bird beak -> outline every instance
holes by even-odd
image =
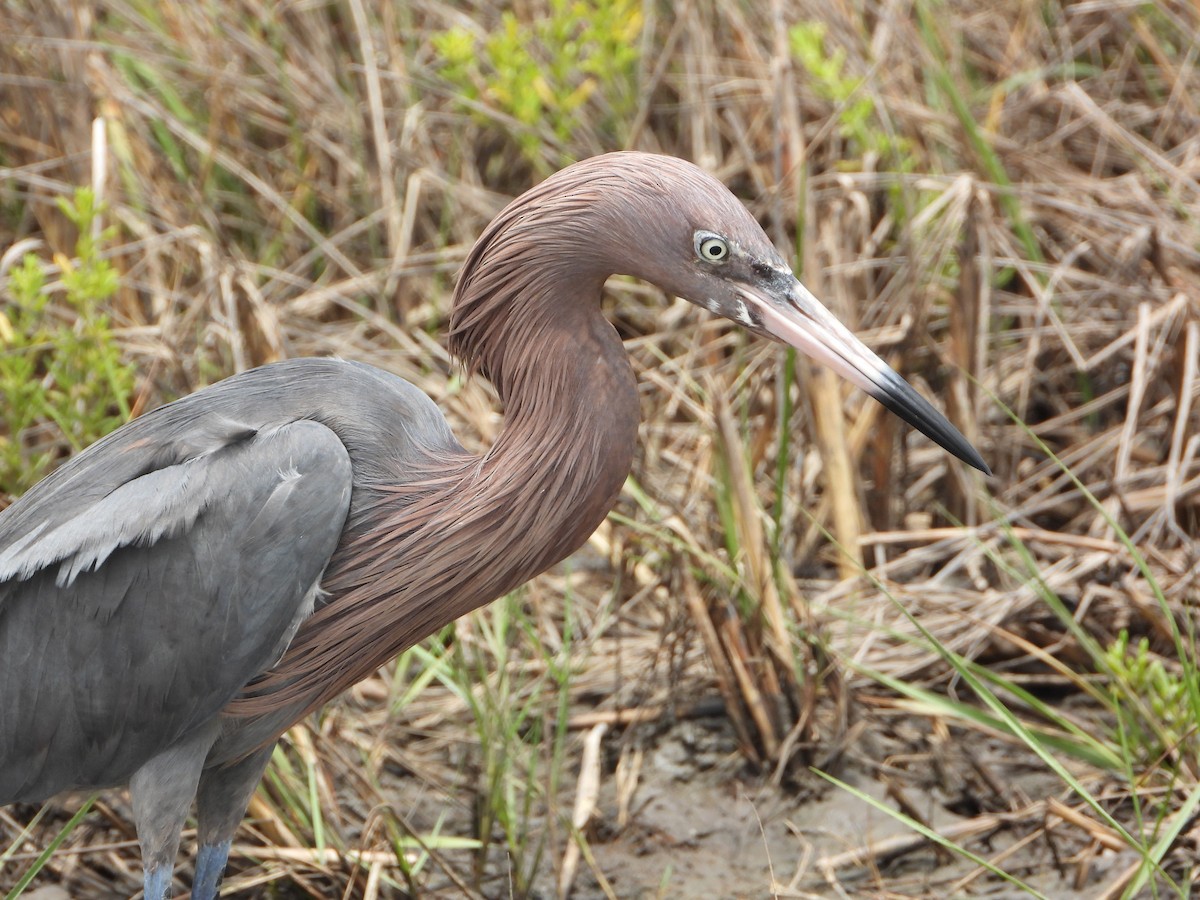
[[[768,291],[742,285],[739,292],[748,304],[750,315],[768,335],[789,345],[828,367],[869,394],[887,408],[962,461],[991,476],[991,471],[980,455],[959,430],[836,318],[792,274],[788,273],[786,286],[775,282]]]

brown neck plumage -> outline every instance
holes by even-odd
[[[636,386],[623,345],[598,308],[605,273],[570,267],[570,248],[529,241],[502,215],[478,242],[463,271],[451,320],[451,347],[468,365],[492,379],[506,405],[506,424],[495,445],[482,457],[431,458],[421,472],[395,472],[395,484],[365,484],[363,508],[357,510],[322,582],[332,599],[306,620],[282,659],[226,709],[235,716],[260,716],[288,708],[312,710],[449,622],[511,590],[577,549],[600,523],[616,499],[632,462],[638,419]]]

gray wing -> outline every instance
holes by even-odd
[[[145,761],[214,717],[245,683],[276,660],[311,607],[319,579],[340,538],[351,498],[352,466],[346,449],[334,431],[314,421],[296,421],[261,430],[210,421],[211,436],[196,422],[202,445],[164,460],[161,442],[115,443],[73,466],[69,477],[46,482],[20,502],[0,528],[0,803],[43,798],[65,789],[98,787],[123,782]],[[107,484],[104,492],[71,489],[72,484]],[[114,487],[113,468],[125,470]]]

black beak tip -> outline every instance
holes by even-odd
[[[895,372],[889,372],[889,376],[872,395],[887,408],[960,460],[978,470],[988,477],[992,477],[992,471],[979,453],[953,424]]]
[[[978,470],[986,476],[992,477],[993,473],[978,451],[964,439],[962,452],[950,451],[964,462]]]

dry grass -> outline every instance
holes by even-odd
[[[539,132],[540,159],[525,155],[514,137],[521,129],[484,99],[471,114],[439,76],[435,32],[496,25],[490,3],[468,7],[434,2],[153,4],[143,0],[5,0],[0,24],[0,253],[15,240],[40,240],[39,256],[71,253],[72,235],[52,199],[93,180],[93,117],[107,122],[107,169],[102,185],[120,235],[110,252],[124,274],[111,314],[128,355],[143,373],[137,410],[281,356],[334,354],[375,363],[416,382],[438,402],[467,447],[491,442],[502,419],[487,384],[462,382],[438,340],[454,272],[490,215],[560,160],[631,145],[700,161],[738,192],[792,256],[810,287],[927,395],[937,398],[988,459],[997,476],[987,483],[883,415],[873,402],[801,366],[793,384],[779,350],[638,284],[613,283],[610,315],[624,336],[641,384],[644,428],[632,489],[574,564],[539,578],[521,596],[537,651],[515,639],[503,660],[513,697],[543,711],[546,745],[524,787],[561,772],[535,798],[525,839],[547,843],[535,883],[550,886],[571,844],[568,808],[584,741],[551,741],[561,696],[576,731],[603,726],[603,835],[585,846],[579,881],[603,890],[606,872],[590,850],[627,828],[641,750],[700,698],[722,694],[741,749],[792,790],[806,770],[773,762],[859,763],[902,790],[936,791],[929,784],[928,757],[997,733],[882,690],[875,671],[951,696],[970,694],[913,621],[945,647],[996,670],[1080,721],[1112,725],[1086,701],[1095,669],[1079,633],[1108,648],[1122,629],[1147,638],[1170,672],[1185,672],[1172,634],[1193,632],[1200,532],[1200,19],[1194,5],[768,2],[645,7],[644,47],[627,139],[583,126],[567,140]],[[490,612],[459,624],[452,649],[366,681],[317,720],[297,729],[236,850],[230,885],[284,896],[507,895],[528,862],[495,824],[483,855],[442,840],[480,837],[483,757],[469,693],[442,662],[497,665]],[[1056,848],[1044,869],[1118,897],[1130,878],[1127,860],[1089,882],[1121,844],[1072,789],[1036,805],[982,766],[964,778],[979,815]],[[97,806],[40,877],[82,897],[137,885],[136,848],[118,794]],[[1130,823],[1129,784],[1162,799],[1169,821],[1197,784],[1197,760],[1169,748],[1162,758],[1126,774],[1070,761],[1074,773],[1122,822]],[[850,99],[822,87],[789,50],[788,27],[816,18],[854,88]],[[844,860],[775,860],[776,876],[795,890],[833,891]],[[1195,832],[1182,825],[1162,858],[1170,876],[1187,882]],[[53,834],[61,816],[18,845],[0,886],[9,884]],[[889,886],[886,869],[850,890],[908,896],[949,888]],[[870,769],[864,733],[904,760]],[[6,846],[35,810],[0,812]],[[846,125],[852,104],[870,100],[869,127]],[[608,113],[602,89],[588,100],[586,122]],[[410,698],[409,678],[423,669],[438,676]],[[1062,599],[1076,632],[1050,610],[1047,593]],[[1037,761],[1019,741],[1001,741],[1011,757]],[[1141,568],[1114,528],[1116,522],[1146,560]],[[767,615],[721,615],[740,601]],[[570,670],[564,694],[548,660]],[[714,494],[727,495],[730,519],[717,516]],[[1071,470],[1068,476],[1037,445],[1041,439]]]

